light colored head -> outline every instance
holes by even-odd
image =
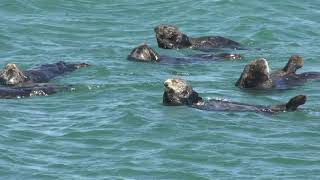
[[[158,44],[158,45],[160,48],[169,49],[184,48],[189,47],[191,46],[191,42],[190,42],[188,37],[179,30],[176,26],[170,25],[159,25],[154,28],[155,34],[156,32],[156,37]]]
[[[236,83],[236,87],[237,86],[241,88],[271,88],[272,86],[272,81],[269,74],[269,66],[267,60],[263,58],[261,58],[253,61],[246,65],[239,79]]]
[[[188,101],[188,100],[193,93],[192,86],[182,79],[169,79],[164,82],[164,88],[165,86],[163,97],[163,103],[166,105],[184,105],[189,104]]]
[[[295,73],[297,69],[301,68],[302,66],[303,68],[304,63],[303,58],[301,56],[297,55],[294,55],[290,57],[286,65],[282,70],[287,73],[289,74],[291,73]]]
[[[156,62],[160,60],[160,57],[158,53],[156,52],[150,47],[146,44],[142,44],[132,50],[128,57],[128,59],[142,61],[151,61]]]
[[[18,67],[14,64],[7,64],[4,69],[0,73],[0,80],[1,84],[6,85],[16,85],[24,82],[28,80],[28,79]]]

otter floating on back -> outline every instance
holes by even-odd
[[[294,55],[290,57],[290,58],[284,68],[280,70],[270,73],[270,69],[267,60],[262,58],[253,61],[246,65],[240,77],[235,85],[241,88],[262,89],[288,89],[294,86],[303,85],[309,79],[320,79],[320,72],[305,72],[300,74],[296,74],[296,72],[299,68],[303,67],[303,60],[299,55]]]
[[[23,98],[35,96],[47,96],[58,92],[65,91],[72,91],[73,89],[74,88],[70,85],[59,85],[43,83],[36,83],[31,86],[19,87],[0,87],[0,98],[3,99]]]
[[[57,76],[64,74],[68,72],[71,72],[77,69],[89,66],[89,65],[85,63],[75,64],[69,64],[62,61],[52,64],[45,64],[35,68],[29,70],[23,71],[22,71],[18,68],[16,64],[7,64],[5,68],[0,73],[0,82],[2,85],[17,86],[22,86],[26,84],[41,83],[45,83]]]
[[[192,55],[185,57],[175,57],[163,55],[160,55],[153,49],[146,44],[142,44],[135,48],[134,48],[128,56],[128,60],[133,60],[147,62],[184,62],[205,61],[211,61],[227,59],[237,60],[238,59],[242,59],[242,56],[238,54],[223,53],[217,54],[200,54]]]
[[[288,103],[272,106],[254,105],[236,102],[232,102],[219,100],[205,100],[199,96],[197,92],[193,90],[192,86],[184,80],[180,79],[169,79],[164,82],[165,89],[163,96],[163,105],[186,105],[195,108],[203,110],[212,111],[243,111],[264,112],[268,112],[272,113],[275,112],[296,111],[299,105],[303,105],[306,101],[306,96],[302,95],[297,96],[290,99]]]
[[[59,75],[69,72],[73,71],[80,68],[90,66],[84,63],[76,64],[68,64],[62,61],[59,62],[52,64],[45,64],[38,67],[30,70],[22,71],[14,64],[7,64],[3,71],[0,72],[0,81],[2,85],[6,85],[8,87],[0,87],[0,98],[21,98],[33,96],[47,96],[54,93],[62,91],[70,91],[74,88],[70,85],[58,85],[46,83],[51,79]]]
[[[157,43],[160,48],[169,49],[173,49],[192,48],[194,49],[207,51],[211,49],[222,48],[242,49],[242,45],[239,43],[229,39],[219,36],[207,36],[196,38],[189,37],[185,34],[180,31],[176,26],[172,25],[167,25],[163,24],[155,27],[154,30],[156,34]]]

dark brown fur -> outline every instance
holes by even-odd
[[[0,83],[4,85],[17,86],[23,86],[23,84],[41,83],[45,83],[49,81],[51,79],[59,75],[65,74],[65,73],[74,71],[75,70],[80,68],[89,66],[89,65],[85,63],[75,64],[68,64],[62,61],[52,64],[45,64],[35,68],[29,70],[23,71],[22,71],[14,64],[8,64],[0,74]]]
[[[159,62],[163,61],[168,62],[186,62],[190,61],[190,62],[194,61],[215,60],[228,59],[237,60],[242,59],[242,56],[238,54],[223,53],[217,54],[201,54],[191,55],[184,57],[174,57],[170,56],[160,55],[153,49],[146,44],[142,44],[137,47],[134,48],[128,56],[128,60],[133,60],[145,62]]]
[[[302,95],[297,96],[290,99],[289,103],[273,106],[268,106],[254,105],[236,102],[225,101],[219,100],[205,100],[200,97],[197,92],[193,90],[192,86],[184,80],[180,79],[169,79],[164,82],[165,90],[163,96],[163,105],[185,105],[193,107],[198,109],[212,111],[243,111],[266,112],[276,112],[293,111],[297,110],[298,106],[302,105],[307,101],[306,96]]]
[[[154,28],[158,45],[160,48],[169,49],[174,49],[191,48],[201,50],[205,50],[219,48],[236,48],[234,49],[241,47],[241,44],[232,40],[223,37],[217,36],[207,36],[196,38],[192,38],[181,32],[176,26],[163,24],[158,26]]]
[[[240,77],[235,85],[241,88],[262,89],[288,89],[294,86],[303,85],[309,79],[320,79],[320,72],[307,72],[299,74],[295,72],[303,66],[303,60],[299,55],[294,55],[290,57],[290,58],[284,68],[281,69],[281,70],[270,73],[268,64],[265,59],[258,59],[253,61],[246,65]]]

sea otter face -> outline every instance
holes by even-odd
[[[7,64],[5,68],[0,74],[0,83],[6,85],[17,85],[17,84],[25,82],[27,79],[27,78],[19,68],[14,64]]]
[[[292,55],[294,56],[291,56],[288,62],[284,68],[283,67],[283,71],[285,71],[287,73],[295,73],[297,69],[301,68],[302,66],[303,68],[304,62],[301,56],[297,55]]]
[[[179,79],[169,79],[164,82],[164,84],[165,88],[163,96],[163,103],[166,105],[184,105],[188,104],[188,99],[192,93],[193,91],[191,85],[186,82],[185,80]]]
[[[180,31],[178,28],[172,25],[160,25],[156,27],[155,26],[154,30],[156,34],[156,38],[158,43],[158,46],[161,48],[167,49],[182,48],[190,47],[191,45],[191,43],[186,35],[181,32]]]
[[[132,50],[128,57],[130,59],[141,61],[159,61],[160,57],[153,49],[146,44],[142,44]]]
[[[269,75],[269,68],[268,63],[265,59],[261,58],[253,61],[245,66],[244,70],[236,84],[236,86],[243,88],[271,88],[272,84],[272,82]]]

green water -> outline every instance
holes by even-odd
[[[242,91],[233,86],[245,64],[256,58],[265,57],[273,70],[283,66],[292,54],[299,54],[305,58],[305,66],[298,72],[309,71],[319,71],[320,27],[320,1],[271,0],[267,1],[206,0],[202,1],[187,0],[183,1],[137,1],[121,0],[117,1],[61,0],[2,0],[0,6],[0,66],[15,62],[22,68],[30,68],[43,63],[52,63],[60,60],[91,63],[91,67],[54,79],[53,83],[64,84],[75,84],[76,90],[72,92],[63,92],[50,96],[11,100],[1,100],[0,121],[0,179],[263,179],[320,179],[320,134],[319,81],[314,81],[287,91],[255,92]],[[198,53],[190,50],[164,50],[157,47],[153,28],[162,23],[176,24],[183,32],[191,36],[218,35],[231,38],[253,49],[245,51],[234,51],[245,56],[243,61],[208,62],[165,65],[127,61],[126,57],[132,48],[143,42],[147,43],[161,54],[180,56]],[[173,77],[179,77],[190,81],[197,92],[206,99],[219,98],[256,104],[277,104],[286,102],[290,97],[303,93],[309,97],[302,111],[270,115],[247,112],[210,112],[184,107],[168,107],[162,105],[163,81]]]

